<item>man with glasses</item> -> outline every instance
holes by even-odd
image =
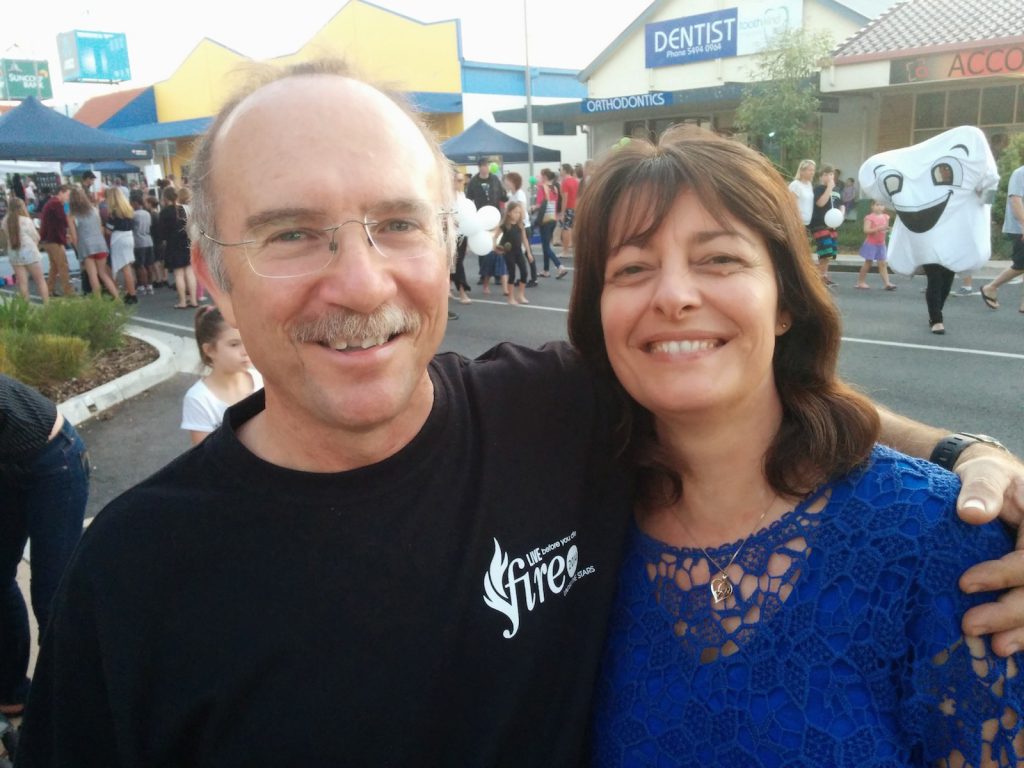
[[[23,766],[290,765],[488,766],[579,765],[584,759],[590,701],[633,491],[614,458],[609,404],[564,344],[533,351],[503,344],[475,362],[436,352],[443,337],[453,236],[451,168],[408,109],[333,63],[315,63],[272,75],[222,108],[194,157],[193,256],[225,319],[237,327],[266,388],[228,410],[222,427],[194,449],[108,506],[90,528],[64,581],[36,672],[19,758]],[[546,472],[549,446],[558,446],[562,473]],[[550,405],[514,407],[542,388]]]
[[[193,261],[227,321],[239,329],[253,363],[265,377],[264,392],[229,409],[223,427],[187,454],[107,507],[91,526],[64,583],[57,614],[37,667],[20,759],[27,765],[403,765],[571,765],[582,760],[591,694],[629,506],[630,486],[614,463],[608,428],[594,388],[566,348],[536,352],[505,345],[478,362],[436,353],[444,335],[455,231],[451,166],[408,109],[334,65],[306,66],[276,76],[225,106],[193,158]],[[550,406],[510,409],[510,400],[543,388]],[[563,475],[548,473],[543,443],[559,446]],[[547,480],[519,490],[522,480],[545,475]]]

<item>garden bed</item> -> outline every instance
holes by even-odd
[[[39,389],[45,396],[58,403],[89,391],[158,360],[159,354],[155,348],[140,340],[126,335],[122,346],[101,353],[93,360],[88,369],[81,375],[66,381],[40,385]]]

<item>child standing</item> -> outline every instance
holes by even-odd
[[[507,206],[500,227],[501,233],[496,247],[503,254],[509,276],[504,280],[511,284],[509,288],[503,283],[508,296],[508,303],[514,305],[518,303],[528,304],[525,293],[529,278],[524,250],[524,243],[528,242],[525,230],[525,207],[517,202],[510,202]],[[518,268],[518,277],[515,275]],[[518,288],[518,301],[516,294]]]
[[[228,325],[217,308],[205,305],[197,311],[195,319],[195,336],[201,360],[211,373],[196,382],[185,394],[181,429],[189,431],[193,446],[197,444],[221,425],[226,409],[263,387],[262,377],[252,366],[238,331]]]
[[[871,213],[865,216],[863,224],[863,230],[866,236],[865,240],[860,249],[860,254],[864,260],[858,276],[857,289],[869,289],[865,279],[874,261],[877,265],[886,291],[896,290],[897,286],[890,282],[887,266],[886,234],[889,227],[890,216],[885,213],[885,208],[882,202],[876,200],[872,202]]]

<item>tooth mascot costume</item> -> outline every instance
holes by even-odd
[[[878,153],[864,162],[859,170],[859,182],[866,195],[884,203],[897,214],[887,254],[889,267],[902,274],[912,274],[919,267],[924,266],[928,279],[927,297],[933,333],[944,333],[941,310],[951,287],[954,273],[976,269],[991,258],[991,206],[999,179],[997,168],[984,133],[976,127],[962,125],[910,147]]]
[[[997,168],[984,133],[976,127],[962,125],[916,145],[875,154],[863,163],[859,172],[859,181],[865,196],[882,201],[897,214],[898,220],[893,228],[887,255],[890,268],[904,274],[912,274],[918,266],[935,262],[955,272],[976,269],[991,258],[991,205],[999,179]]]

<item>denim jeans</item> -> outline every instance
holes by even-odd
[[[549,265],[552,261],[560,270],[562,265],[559,259],[553,250],[551,244],[554,232],[556,228],[557,222],[553,220],[541,224],[541,238],[545,272],[549,271]]]
[[[16,582],[16,572],[27,540],[31,540],[31,601],[42,638],[48,622],[50,606],[61,577],[81,535],[88,492],[89,466],[85,445],[71,424],[66,421],[60,432],[41,451],[22,462],[0,462],[0,615],[0,704],[18,704],[24,702],[29,686],[27,675],[30,652],[30,633],[26,605]]]

